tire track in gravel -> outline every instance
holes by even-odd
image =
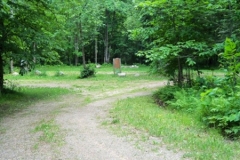
[[[144,160],[148,159],[155,160],[176,160],[181,159],[183,152],[175,152],[167,149],[164,145],[156,151],[152,151],[151,148],[155,147],[152,143],[153,140],[161,141],[161,138],[150,137],[149,140],[144,142],[142,149],[136,148],[134,141],[129,141],[127,137],[119,137],[113,134],[107,129],[101,126],[101,121],[107,118],[109,110],[112,106],[112,103],[118,100],[126,98],[147,95],[151,94],[153,90],[165,84],[165,82],[161,82],[150,85],[146,83],[136,87],[143,88],[148,88],[142,92],[132,93],[131,87],[129,86],[116,93],[109,94],[107,97],[96,100],[95,101],[84,106],[80,106],[83,104],[84,96],[74,95],[70,95],[64,96],[53,102],[49,101],[36,104],[21,112],[5,119],[1,122],[1,126],[7,129],[5,133],[0,134],[0,160],[13,159],[22,159],[27,160],[31,159],[48,160],[63,160],[67,159],[72,160]],[[64,142],[62,146],[45,143],[39,143],[37,149],[33,148],[39,141],[39,133],[32,133],[32,131],[36,125],[40,121],[44,119],[51,119],[53,118],[60,127],[63,134]],[[51,114],[55,110],[59,112],[56,114]]]

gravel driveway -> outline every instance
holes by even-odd
[[[105,120],[109,118],[108,116],[109,110],[114,102],[120,99],[151,94],[152,90],[165,84],[162,82],[150,84],[146,83],[136,87],[148,88],[143,92],[132,92],[131,86],[128,86],[117,93],[109,93],[108,97],[104,94],[104,98],[100,96],[87,105],[84,105],[84,96],[77,95],[66,95],[59,98],[54,101],[45,101],[33,105],[21,112],[6,118],[4,118],[0,125],[6,131],[0,134],[0,160],[82,160],[166,160],[177,160],[181,158],[184,153],[168,150],[165,145],[161,145],[156,150],[156,145],[152,144],[153,141],[161,141],[161,139],[156,137],[149,137],[148,141],[140,142],[141,147],[137,147],[136,140],[130,140],[129,136],[124,136],[120,137],[114,134],[106,127],[100,124]],[[34,128],[43,120],[53,120],[60,128],[60,132],[63,144],[55,144],[43,142],[39,140],[41,133],[39,132],[33,132]],[[140,131],[136,131],[136,134],[145,134]],[[121,91],[124,95],[119,94]],[[130,137],[134,137],[134,135],[130,135]]]

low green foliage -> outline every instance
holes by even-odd
[[[195,90],[191,89],[182,89],[178,91],[172,93],[174,97],[172,100],[167,102],[168,106],[169,107],[175,110],[180,110],[189,113],[198,113],[199,105],[200,105],[199,100],[200,100],[200,96],[198,96]]]
[[[191,89],[185,88],[179,90],[173,90],[169,89],[169,86],[160,89],[154,94],[154,98],[155,98],[157,102],[161,101],[160,105],[164,104],[166,107],[166,103],[170,109],[179,110],[189,113],[193,114],[206,124],[207,126],[216,128],[225,136],[229,138],[235,138],[233,139],[239,138],[240,134],[240,101],[239,99],[240,91],[237,86],[233,91],[231,87],[228,87],[228,79],[224,78],[208,77],[206,79],[202,77],[202,87],[198,86],[199,82],[197,82],[195,87]],[[170,87],[174,89],[174,86]]]
[[[204,124],[193,114],[189,114],[184,112],[176,112],[170,109],[159,108],[159,106],[154,103],[151,97],[139,97],[135,98],[130,98],[116,102],[115,107],[111,111],[111,115],[113,118],[113,122],[118,122],[111,125],[119,125],[128,124],[132,126],[136,129],[143,130],[154,136],[159,136],[164,141],[167,146],[175,148],[181,148],[184,153],[185,151],[184,158],[199,159],[210,160],[214,159],[229,160],[229,159],[236,160],[240,157],[240,141],[234,141],[230,142],[225,140],[215,129],[210,129],[206,128]]]
[[[215,87],[217,88],[207,90],[201,94],[202,99],[201,106],[201,115],[203,120],[208,126],[212,127],[219,128],[223,134],[231,138],[235,138],[240,137],[240,102],[239,98],[240,92],[239,92],[235,95],[230,96],[231,93],[229,93],[220,88]]]
[[[95,70],[95,66],[91,65],[87,65],[86,67],[82,69],[80,74],[80,78],[86,78],[94,76],[96,74]]]
[[[154,91],[153,97],[158,104],[162,106],[163,106],[167,105],[165,104],[166,102],[171,100],[174,99],[174,94],[175,92],[180,90],[180,88],[176,86],[172,86],[168,85],[168,86],[160,88],[160,89],[155,92]]]

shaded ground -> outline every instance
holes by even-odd
[[[134,134],[128,136],[120,137],[114,134],[109,129],[100,124],[108,118],[108,112],[114,102],[124,98],[151,94],[152,90],[164,85],[167,82],[144,82],[116,90],[115,91],[107,90],[103,92],[89,91],[85,91],[80,94],[68,95],[63,96],[53,102],[54,101],[43,101],[28,107],[29,108],[13,116],[5,118],[0,124],[4,131],[0,135],[0,160],[13,159],[22,159],[27,160],[31,159],[54,160],[66,159],[73,160],[119,160],[144,160],[148,159],[155,160],[162,160],[166,159],[173,160],[181,159],[183,153],[169,150],[163,145],[161,147],[153,144],[153,141],[162,143],[160,138],[152,137],[148,137],[148,140],[144,142],[139,142],[141,147],[137,147],[136,143],[139,134],[146,134],[139,131],[135,131]],[[58,131],[58,141],[49,143],[38,140],[42,132],[34,132],[34,128],[43,121],[52,121],[60,127],[60,131]],[[32,84],[28,83],[29,86],[66,87],[71,88],[73,84],[58,84],[54,83],[36,84]],[[86,105],[85,99],[90,95],[95,95],[91,102]]]

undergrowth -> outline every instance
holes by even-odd
[[[220,87],[220,83],[213,88],[202,87],[198,89],[191,88],[187,88],[177,89],[173,90],[173,87],[168,86],[160,89],[154,94],[154,98],[156,102],[162,101],[158,105],[163,106],[169,108],[173,110],[181,111],[190,114],[194,114],[196,118],[204,123],[208,127],[217,129],[224,136],[233,140],[235,139],[239,139],[240,133],[240,99],[239,101],[240,90],[236,89],[234,92],[228,87]],[[170,96],[171,94],[170,98],[165,98]]]

